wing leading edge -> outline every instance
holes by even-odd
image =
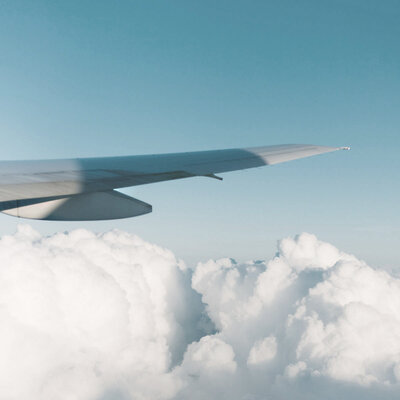
[[[0,211],[15,216],[26,218],[58,220],[91,220],[125,218],[139,215],[151,212],[151,206],[138,200],[121,194],[114,189],[189,177],[204,176],[218,178],[215,174],[275,164],[347,148],[295,144],[249,148],[152,155],[54,160],[20,161],[0,162]]]

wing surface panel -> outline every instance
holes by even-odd
[[[119,188],[197,176],[212,176],[220,173],[275,164],[341,149],[334,147],[294,144],[247,148],[153,155],[53,160],[11,161],[0,161],[0,209],[2,202],[29,199],[38,199],[59,196],[71,196],[85,193],[104,192]]]

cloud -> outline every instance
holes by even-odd
[[[167,371],[182,358],[188,344],[199,339],[208,332],[200,296],[190,288],[190,275],[184,264],[169,251],[145,242],[136,236],[116,231],[98,235],[85,230],[77,230],[70,233],[60,233],[50,237],[42,237],[28,226],[21,226],[15,235],[3,237],[0,241],[0,373],[0,399],[52,399],[56,398],[77,399],[98,399],[106,390],[114,390],[141,398],[154,398],[176,392],[178,383],[168,377]]]
[[[248,365],[257,365],[262,363],[267,362],[275,357],[277,352],[277,342],[275,336],[270,336],[259,340],[255,342],[250,351],[249,356],[247,362]]]
[[[400,279],[384,271],[372,268],[352,255],[346,254],[306,233],[279,241],[276,255],[272,260],[238,263],[231,259],[213,260],[189,268],[170,251],[149,243],[134,235],[119,231],[96,234],[83,229],[43,237],[28,226],[22,225],[15,234],[3,236],[0,242],[0,399],[61,399],[98,400],[215,398],[244,399],[319,398],[330,399],[371,398],[394,399],[400,396]]]

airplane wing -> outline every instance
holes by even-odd
[[[170,180],[199,176],[221,179],[216,174],[274,164],[348,148],[293,144],[261,147],[164,154],[114,157],[70,159],[56,160],[9,161],[0,161],[0,212],[19,217],[50,220],[96,220],[124,218],[145,214],[152,211],[151,205],[118,192],[114,189]]]

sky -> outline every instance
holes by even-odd
[[[132,219],[105,222],[79,223],[28,222],[43,235],[83,227],[99,233],[116,228],[136,234],[169,249],[189,263],[228,256],[241,260],[272,257],[276,249],[276,239],[304,232],[310,232],[374,266],[392,269],[398,265],[397,247],[400,239],[400,191],[398,183],[400,136],[400,53],[398,48],[400,7],[398,1],[223,1],[42,1],[16,1],[0,0],[0,160],[129,155],[243,147],[287,143],[303,143],[352,147],[351,152],[338,152],[270,167],[225,174],[223,183],[210,179],[198,178],[131,188],[123,191],[153,205],[153,214]],[[0,215],[0,234],[14,233],[21,221],[5,215]]]

